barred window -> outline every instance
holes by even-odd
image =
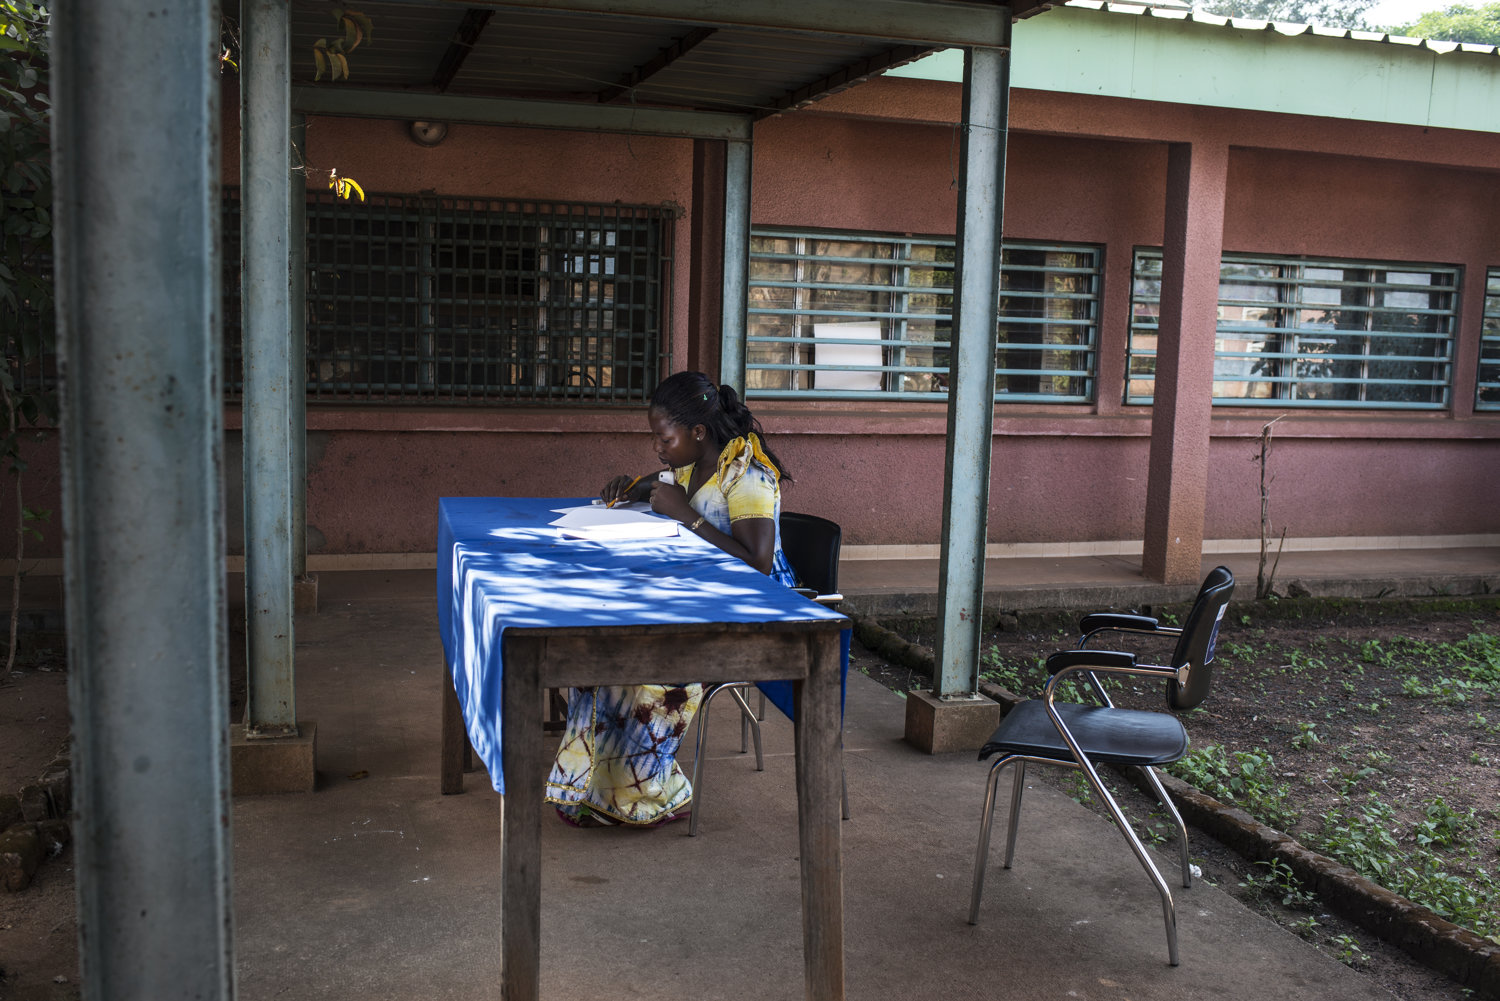
[[[469,404],[564,401],[637,404],[647,400],[659,377],[666,343],[673,213],[671,208],[371,193],[363,203],[339,200],[329,191],[309,198],[307,231],[307,372],[309,401]],[[230,391],[242,390],[238,303],[226,303]],[[237,295],[238,237],[226,223],[226,242],[233,240],[233,293]]]
[[[1492,268],[1487,271],[1487,280],[1476,396],[1476,410],[1500,410],[1500,269]]]
[[[948,389],[954,286],[955,242],[946,238],[810,232],[757,228],[751,233],[746,390],[758,398],[944,399]],[[1015,243],[1003,247],[995,381],[996,401],[1090,402],[1094,395],[1101,254],[1097,247]]]
[[[1448,406],[1459,273],[1455,267],[1389,262],[1332,261],[1225,253],[1221,259],[1213,393],[1215,404],[1438,409]],[[1162,271],[1162,252],[1148,248],[1135,253],[1126,403],[1150,403],[1153,397]]]

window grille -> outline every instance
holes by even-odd
[[[758,398],[891,399],[945,399],[947,394],[951,345],[955,242],[946,238],[810,232],[756,228],[751,237],[746,390]],[[1097,247],[1015,243],[1003,247],[995,388],[996,401],[1090,402],[1094,396],[1101,252]]]
[[[1500,269],[1488,269],[1476,397],[1476,410],[1500,410]]]
[[[674,212],[673,208],[370,193],[365,202],[342,201],[329,192],[310,196],[307,214],[307,375],[309,401],[465,404],[508,402],[640,403],[648,400],[663,368]],[[234,393],[242,389],[238,296],[237,200],[231,195],[226,216],[226,243],[232,241],[234,283],[226,282],[229,374],[226,382]]]
[[[1221,260],[1212,398],[1216,404],[1245,405],[1439,409],[1448,406],[1459,273],[1458,268],[1421,264],[1345,261],[1225,254]],[[1153,397],[1162,271],[1162,252],[1150,249],[1135,252],[1126,403],[1150,403]]]

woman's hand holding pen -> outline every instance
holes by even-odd
[[[613,506],[617,503],[632,501],[631,492],[641,481],[641,477],[631,477],[627,475],[619,475],[609,480],[600,491],[600,497],[607,506]]]
[[[654,472],[634,477],[623,475],[612,478],[601,490],[600,497],[607,506],[647,499],[656,482]]]

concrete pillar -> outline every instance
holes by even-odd
[[[751,173],[752,145],[750,141],[731,140],[726,143],[723,255],[724,263],[721,333],[722,356],[720,366],[720,382],[733,386],[743,397],[745,382],[750,222],[751,214]]]
[[[1173,144],[1169,148],[1163,248],[1163,270],[1144,534],[1143,571],[1148,578],[1171,584],[1197,583],[1200,578],[1210,443],[1211,399],[1228,154],[1227,146],[1220,143]]]
[[[115,1001],[233,997],[228,779],[221,383],[219,5],[211,0],[157,0],[150,5],[62,3],[51,21],[54,190],[58,347],[62,370],[61,431],[69,672],[73,732],[74,824],[82,997]]]

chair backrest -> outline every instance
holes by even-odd
[[[1169,682],[1167,695],[1169,706],[1175,710],[1190,709],[1204,700],[1209,691],[1218,632],[1234,588],[1234,576],[1226,567],[1220,566],[1212,570],[1205,579],[1185,620],[1170,665],[1179,668],[1190,665],[1186,682]]]
[[[814,589],[820,594],[832,594],[838,592],[838,563],[841,546],[841,527],[837,523],[817,516],[783,511],[780,516],[780,530],[783,552],[803,586]]]

